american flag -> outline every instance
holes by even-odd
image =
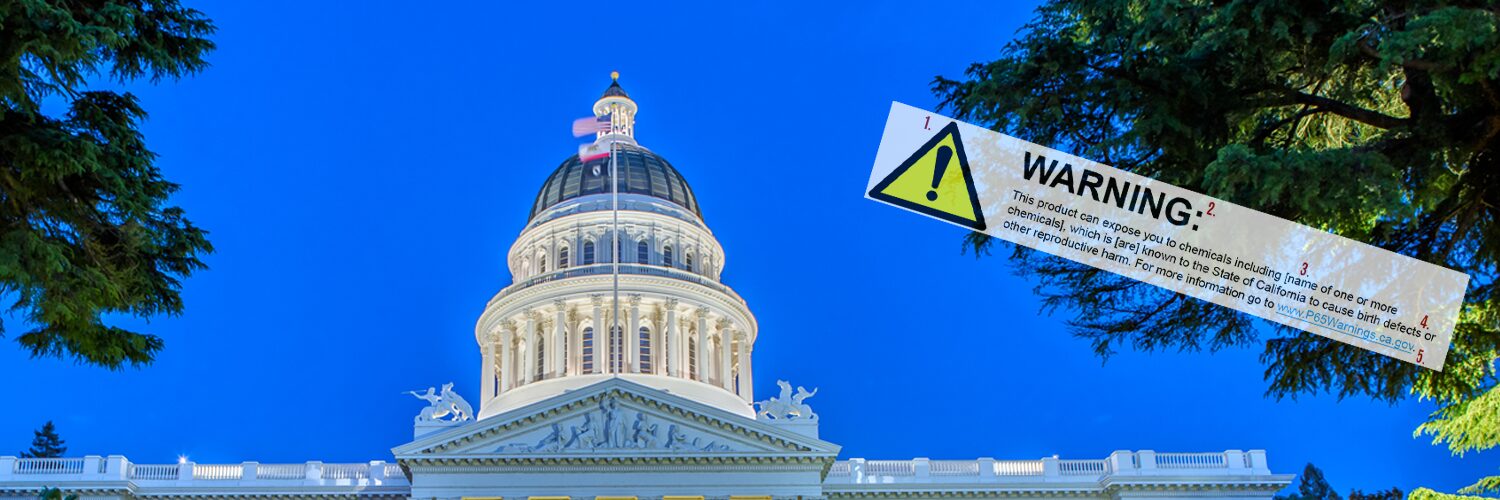
[[[582,137],[596,133],[609,132],[611,127],[611,121],[609,115],[598,117],[593,117],[581,118],[574,121],[572,125],[572,132],[575,137]]]

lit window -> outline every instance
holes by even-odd
[[[610,348],[609,357],[609,366],[612,373],[622,373],[624,356],[623,333],[622,329],[618,326],[612,326],[610,329],[609,340],[608,338]]]
[[[559,250],[558,263],[558,270],[566,269],[570,266],[570,262],[569,247],[563,247]]]
[[[651,342],[650,329],[642,325],[639,330],[639,355],[640,371],[643,373],[652,373],[651,354]]]
[[[534,377],[538,380],[542,379],[544,374],[545,346],[545,342],[540,338],[538,338],[536,343],[535,356],[535,366]]]
[[[649,244],[643,240],[637,243],[636,262],[642,264],[648,264],[650,255],[649,252]]]
[[[667,247],[663,249],[663,266],[669,267],[673,267],[673,253],[671,247]]]
[[[583,244],[583,249],[581,265],[590,265],[595,263],[595,245],[592,241],[588,241]]]
[[[591,327],[585,327],[582,333],[582,371],[586,374],[594,372],[594,329]]]
[[[698,369],[697,342],[695,338],[689,335],[687,350],[688,350],[689,378],[698,379]]]

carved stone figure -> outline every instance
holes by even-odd
[[[812,410],[810,406],[804,403],[805,399],[809,398],[816,394],[818,388],[815,387],[810,393],[803,386],[797,386],[797,392],[791,398],[792,413],[796,414],[799,418],[804,418],[815,421],[818,417]]]
[[[406,394],[410,394],[429,403],[428,407],[424,408],[414,420],[418,422],[458,422],[472,419],[473,415],[471,406],[460,396],[452,390],[453,383],[443,384],[440,394],[432,387],[427,388],[425,393],[419,393],[415,391],[407,391]],[[443,419],[451,415],[451,419]]]
[[[405,394],[410,394],[429,403],[429,406],[421,410],[418,416],[414,417],[416,422],[421,422],[436,421],[446,416],[450,413],[449,407],[442,404],[442,395],[436,393],[434,387],[428,387],[425,393],[419,393],[415,391],[406,391]]]
[[[601,409],[604,414],[605,426],[605,439],[609,447],[616,448],[625,448],[628,436],[627,431],[628,427],[623,410],[621,410],[616,399],[611,397],[601,401]]]
[[[456,421],[466,421],[472,419],[474,415],[472,408],[462,397],[452,390],[453,384],[451,382],[443,385],[442,396],[445,402],[451,406],[450,410],[454,415]]]
[[[814,420],[818,417],[812,411],[811,407],[802,401],[813,396],[817,392],[816,388],[809,393],[804,387],[798,386],[794,395],[791,384],[783,380],[778,380],[777,384],[780,389],[780,395],[755,403],[759,408],[757,412],[757,419],[764,420],[787,420],[801,418]]]
[[[563,439],[561,426],[556,423],[550,424],[550,431],[542,440],[538,442],[534,449],[544,451],[558,451],[563,445]]]
[[[649,424],[645,413],[641,412],[637,412],[637,417],[632,426],[632,436],[631,443],[633,447],[649,449],[657,447],[657,440],[656,436],[657,426],[654,424]]]
[[[681,430],[677,424],[671,424],[668,429],[666,447],[668,449],[676,450],[688,448],[690,445],[685,434]]]
[[[597,441],[596,436],[598,432],[592,419],[592,413],[585,413],[582,425],[572,427],[571,432],[571,436],[563,448],[569,449],[592,449]]]

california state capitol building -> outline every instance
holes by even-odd
[[[1272,474],[1263,450],[1182,453],[1118,450],[1107,456],[1027,459],[848,459],[839,445],[820,439],[815,389],[777,381],[778,394],[753,394],[755,343],[760,332],[748,302],[719,280],[727,255],[702,217],[702,208],[685,177],[663,157],[637,143],[634,125],[638,107],[615,79],[592,107],[598,123],[594,148],[606,154],[569,157],[546,178],[530,208],[530,218],[507,253],[514,282],[491,297],[478,318],[474,336],[483,373],[476,390],[464,398],[449,384],[413,394],[413,440],[364,463],[135,463],[120,455],[55,458],[0,457],[0,496],[35,498],[47,486],[88,499],[271,499],[614,500],[791,500],[1044,498],[1113,500],[1183,498],[1268,499],[1292,481],[1291,474]]]

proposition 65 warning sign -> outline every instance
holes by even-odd
[[[866,191],[867,197],[970,229],[1432,369],[1442,370],[1468,281],[1468,275],[1247,208],[898,103],[893,103]]]

